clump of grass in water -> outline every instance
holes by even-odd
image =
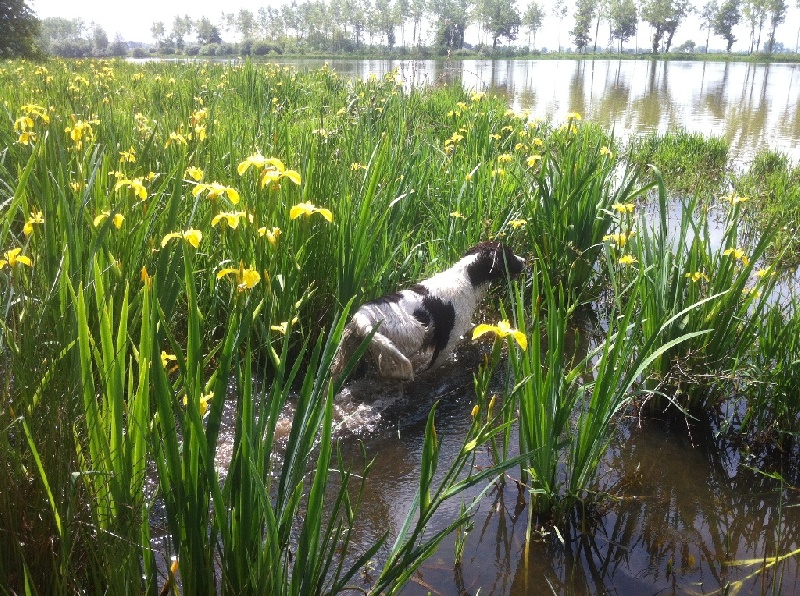
[[[655,133],[633,139],[627,150],[627,160],[636,167],[642,169],[649,165],[654,165],[670,182],[669,192],[679,196],[686,195],[714,195],[719,193],[723,187],[728,169],[728,160],[729,144],[723,137],[707,137],[698,133],[691,133],[684,130],[676,130],[661,134]]]
[[[683,312],[667,330],[663,340],[667,341],[689,333],[707,331],[663,353],[655,363],[651,388],[660,388],[647,404],[656,411],[663,411],[667,405],[669,393],[681,391],[674,404],[696,410],[714,406],[718,398],[713,390],[733,381],[740,363],[746,362],[751,347],[757,339],[775,282],[775,275],[757,275],[756,265],[761,262],[773,238],[772,234],[764,233],[753,247],[740,246],[741,201],[733,194],[721,200],[726,211],[720,243],[712,242],[708,217],[708,207],[699,207],[696,200],[681,203],[681,218],[676,235],[668,230],[666,189],[659,172],[654,170],[659,199],[658,222],[649,225],[642,215],[638,224],[639,232],[630,241],[629,250],[645,273],[634,282],[640,284],[643,337],[647,340],[662,332],[662,321]],[[615,291],[622,289],[615,280]]]
[[[792,165],[786,155],[768,150],[758,153],[745,172],[733,178],[733,190],[738,195],[752,198],[744,206],[744,210],[750,220],[749,225],[751,233],[760,235],[771,222],[781,222],[774,244],[769,253],[770,258],[782,254],[782,267],[790,267],[800,263],[800,239],[797,234],[798,224],[800,220],[800,165]]]

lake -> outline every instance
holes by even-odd
[[[511,107],[517,111],[528,110],[533,118],[562,120],[568,112],[575,112],[614,131],[620,137],[682,128],[707,135],[723,136],[730,142],[732,163],[739,165],[746,163],[759,150],[768,148],[786,153],[795,163],[800,162],[800,64],[759,64],[739,62],[654,61],[650,60],[467,60],[462,61],[432,60],[286,60],[280,62],[302,68],[318,68],[325,64],[347,77],[383,76],[395,70],[406,88],[445,82],[462,84],[468,89],[504,94]]]

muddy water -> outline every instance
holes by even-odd
[[[537,528],[530,543],[526,543],[527,504],[520,500],[513,479],[519,477],[519,469],[509,470],[505,487],[498,486],[478,505],[460,566],[454,563],[454,537],[449,537],[401,592],[412,595],[440,594],[458,596],[479,594],[721,594],[738,589],[740,594],[800,594],[800,557],[793,556],[772,565],[770,557],[791,553],[800,547],[800,493],[752,470],[763,461],[718,438],[714,432],[726,423],[723,412],[714,419],[699,421],[625,418],[602,463],[596,489],[608,493],[609,498],[583,516],[575,515],[557,532],[545,525]],[[441,444],[440,467],[446,467],[460,449],[471,423],[470,412],[474,403],[473,374],[484,355],[481,346],[467,345],[432,375],[404,385],[363,379],[349,384],[337,402],[337,435],[346,461],[358,472],[364,450],[368,459],[375,458],[355,532],[356,556],[388,531],[390,545],[402,524],[416,493],[426,419],[431,407],[438,401],[436,424]],[[442,528],[459,513],[460,497],[439,510],[433,530]],[[223,426],[219,463],[224,466],[225,446],[233,437],[233,418]],[[797,485],[797,465],[789,462],[783,470]],[[385,558],[388,546],[374,558],[376,572]],[[369,589],[369,576],[354,581],[359,588]],[[477,465],[490,465],[489,453],[481,453]],[[283,423],[288,432],[292,410],[285,411]],[[463,497],[467,502],[482,489],[481,485]],[[514,432],[511,439],[512,453],[518,439]]]
[[[577,514],[559,533],[540,527],[525,550],[527,513],[512,482],[493,491],[478,507],[460,566],[454,563],[454,541],[451,536],[404,589],[403,594],[649,594],[712,594],[739,587],[741,594],[800,594],[800,576],[797,555],[770,566],[764,559],[800,549],[800,494],[751,470],[757,460],[739,455],[739,450],[714,437],[722,421],[648,420],[625,419],[601,466],[598,489],[608,491],[610,498],[578,520]],[[442,442],[442,466],[454,458],[469,427],[473,398],[471,374],[480,358],[473,348],[460,352],[460,362],[449,363],[433,378],[394,389],[398,402],[379,411],[366,432],[342,432],[341,443],[354,462],[360,461],[361,445],[376,462],[367,484],[367,494],[361,513],[357,541],[365,548],[385,531],[396,532],[402,524],[416,490],[426,417],[433,402],[440,400],[436,427]],[[438,514],[440,527],[457,514],[461,501],[456,500]],[[371,402],[370,389],[361,388],[363,400]],[[508,472],[509,479],[520,476],[517,468]],[[489,465],[488,454],[478,464]]]

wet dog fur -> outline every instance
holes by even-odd
[[[435,368],[447,359],[461,338],[472,326],[471,318],[493,282],[518,275],[524,267],[524,260],[499,242],[483,242],[472,248],[452,267],[407,289],[375,299],[364,304],[357,310],[345,328],[340,346],[335,358],[332,371],[335,378],[339,376],[363,340],[376,328],[367,351],[380,376],[388,379],[413,380],[415,374]]]

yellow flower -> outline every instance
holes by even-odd
[[[219,271],[217,275],[217,280],[230,275],[234,275],[236,278],[238,291],[242,291],[253,288],[260,280],[262,278],[257,270],[250,268],[245,269],[242,262],[239,268],[224,268]]]
[[[192,178],[195,182],[199,182],[203,179],[204,175],[203,170],[197,167],[193,166],[189,166],[186,170],[185,175],[190,178]]]
[[[527,220],[523,219],[515,219],[510,221],[509,220],[509,224],[513,229],[517,229],[526,225],[527,224]]]
[[[110,211],[103,211],[98,215],[94,218],[93,223],[94,227],[99,227],[102,223],[106,219],[111,216]],[[113,216],[112,223],[117,229],[121,229],[124,219],[124,215],[118,213]]]
[[[699,272],[685,272],[685,277],[689,279],[695,283],[701,280],[709,281],[709,277],[705,273]]]
[[[27,131],[20,133],[18,140],[19,144],[30,145],[36,142],[36,133],[31,131]]]
[[[541,155],[530,155],[527,159],[527,164],[529,167],[533,167],[536,163],[542,159]]]
[[[272,227],[270,230],[265,227],[260,227],[257,231],[260,237],[266,237],[270,244],[274,246],[277,244],[279,236],[281,235],[281,230],[277,227]]]
[[[459,143],[460,141],[464,139],[464,135],[457,133],[459,132],[454,132],[450,138],[446,139],[444,143],[445,147]]]
[[[618,247],[623,248],[627,243],[635,234],[635,232],[631,232],[627,234],[623,232],[624,233],[604,235],[603,241],[609,241],[617,245]]]
[[[497,161],[499,163],[510,163],[513,159],[512,155],[505,153],[507,154],[502,154],[498,156]]]
[[[484,92],[476,92],[471,95],[471,100],[474,102],[478,102],[483,99],[486,95],[486,93]]]
[[[331,211],[325,208],[319,208],[310,203],[299,203],[291,208],[290,213],[290,221],[302,216],[310,217],[314,213],[319,213],[329,222],[333,222],[333,217]]]
[[[169,354],[162,350],[160,356],[163,368],[166,368],[171,361],[176,361],[177,359],[174,354]]]
[[[567,114],[567,119],[570,120],[575,120],[580,121],[582,118],[579,112],[571,112]]]
[[[183,134],[176,132],[170,132],[170,133],[165,145],[165,148],[169,146],[174,143],[186,146],[188,144],[186,138]]]
[[[218,198],[223,195],[227,196],[231,203],[235,205],[239,203],[240,199],[239,193],[234,188],[222,185],[222,183],[214,182],[209,184],[203,183],[197,184],[192,191],[193,196],[197,197],[200,194],[207,191],[208,193],[208,198],[213,200]]]
[[[490,332],[495,333],[500,338],[504,338],[511,335],[523,351],[527,349],[527,338],[523,333],[511,327],[509,320],[502,320],[497,325],[481,324],[474,329],[472,339],[474,340],[483,335]]]
[[[298,321],[298,317],[294,317],[291,322],[285,321],[281,322],[279,325],[274,325],[270,326],[270,330],[281,333],[282,335],[286,335],[287,331],[290,326],[294,326]]]
[[[228,226],[232,228],[237,228],[239,224],[239,220],[243,217],[248,217],[247,213],[243,211],[237,212],[224,212],[220,213],[213,218],[211,222],[211,226],[216,226],[220,221],[225,220]],[[248,218],[252,221],[252,215]]]
[[[200,243],[202,240],[202,231],[195,229],[188,229],[183,232],[175,232],[167,234],[161,241],[161,245],[162,249],[171,239],[179,238],[183,239],[195,248],[198,248]]]
[[[210,394],[201,395],[199,401],[200,415],[203,416],[205,415],[208,409],[208,403],[213,397],[213,393],[208,393]],[[184,396],[183,401],[184,406],[188,406],[188,396]]]
[[[237,172],[242,176],[251,166],[262,170],[261,175],[261,187],[263,188],[267,183],[271,183],[274,187],[283,178],[287,178],[298,185],[301,184],[301,176],[296,170],[288,170],[280,159],[274,158],[266,158],[259,154],[253,154],[238,165]]]
[[[636,258],[629,254],[623,256],[619,258],[619,262],[625,266],[629,266],[638,261],[637,260]]]
[[[451,217],[456,218],[465,219],[465,216],[459,211],[454,211],[449,214],[450,216]]]
[[[609,158],[613,157],[613,153],[611,151],[607,146],[603,146],[600,150],[600,155],[602,156],[606,156],[606,154]]]
[[[367,170],[367,166],[365,166],[358,162],[353,162],[350,167],[351,171],[366,170]]]
[[[741,261],[745,265],[749,265],[749,259],[743,250],[739,248],[729,248],[724,251],[722,255],[728,255],[732,256],[736,259]]]
[[[135,150],[132,146],[128,151],[120,151],[120,162],[123,163],[127,162],[128,163],[135,163],[136,159]]]
[[[742,197],[735,194],[733,190],[731,192],[723,196],[722,200],[729,202],[733,205],[750,200],[748,197]]]
[[[766,276],[771,276],[775,275],[775,271],[771,270],[771,268],[762,268],[756,272],[756,276],[760,278],[762,278]]]
[[[119,179],[115,185],[114,190],[116,191],[125,186],[126,186],[133,190],[135,195],[143,201],[147,199],[147,191],[142,182],[142,178],[137,178],[133,179]]]
[[[33,263],[29,257],[20,254],[22,249],[20,248],[14,248],[4,252],[5,259],[0,259],[0,270],[7,265],[13,268],[17,263],[31,267]]]
[[[635,203],[624,203],[626,204],[618,203],[614,203],[611,208],[621,213],[632,213],[635,208]]]
[[[477,415],[479,411],[479,406],[476,404],[473,408],[471,412],[471,417],[474,419]]]
[[[44,224],[44,219],[43,215],[40,211],[32,210],[30,215],[23,229],[23,233],[28,237],[33,231],[33,224]]]

